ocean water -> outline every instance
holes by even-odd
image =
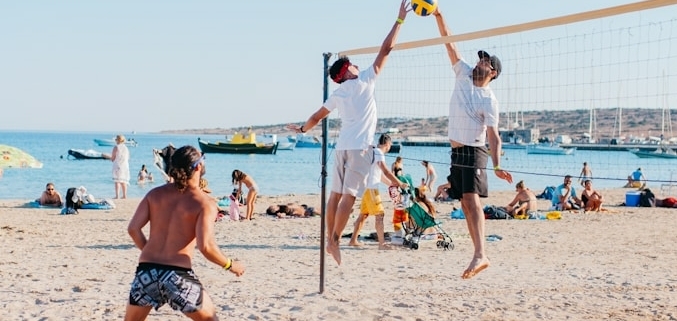
[[[62,194],[70,187],[85,186],[96,198],[110,198],[114,196],[114,186],[112,180],[112,162],[105,160],[70,160],[67,156],[68,149],[92,149],[107,153],[111,153],[112,147],[97,146],[92,139],[113,138],[118,133],[104,132],[32,132],[0,131],[0,143],[17,147],[31,154],[44,164],[43,169],[5,169],[0,181],[0,199],[23,199],[30,200],[39,197],[47,182],[53,182]],[[638,167],[642,167],[651,187],[671,180],[671,172],[677,169],[677,160],[655,159],[641,159],[628,152],[576,151],[574,155],[562,156],[540,155],[527,155],[524,150],[506,150],[500,166],[511,171],[514,178],[513,185],[497,179],[490,171],[489,176],[490,191],[513,190],[516,182],[523,179],[534,191],[542,191],[545,186],[561,184],[563,175],[568,174],[578,177],[584,161],[592,166],[595,188],[623,187],[627,176]],[[227,195],[232,191],[231,174],[234,169],[239,169],[252,176],[258,183],[261,195],[316,194],[321,193],[321,149],[299,148],[292,151],[278,151],[276,155],[247,155],[207,154],[205,175],[215,196]],[[220,140],[223,136],[205,135],[179,135],[148,133],[131,134],[124,133],[128,139],[133,137],[140,145],[130,148],[131,157],[130,162],[131,176],[135,177],[142,164],[146,164],[156,179],[155,183],[138,185],[134,180],[128,188],[128,198],[142,198],[150,189],[162,183],[160,172],[153,165],[152,148],[161,148],[172,142],[175,146],[190,145],[197,146],[198,137],[213,141]],[[403,146],[400,154],[386,154],[386,161],[391,164],[398,155],[404,158],[404,171],[412,176],[417,185],[426,172],[419,162],[427,159],[436,169],[438,176],[436,185],[443,184],[449,171],[449,147],[417,147]],[[330,149],[327,168],[327,185],[329,190],[334,154]]]

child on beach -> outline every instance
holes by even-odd
[[[369,215],[375,215],[375,226],[380,250],[391,249],[385,244],[384,229],[384,216],[385,212],[379,194],[378,185],[384,174],[391,186],[398,186],[401,188],[407,188],[408,184],[401,182],[387,167],[385,161],[385,153],[389,150],[392,143],[390,136],[386,134],[382,134],[379,138],[379,143],[377,148],[373,148],[373,164],[370,170],[367,187],[363,195],[360,210],[360,214],[354,224],[354,230],[349,245],[352,246],[361,246],[362,244],[358,242],[359,232],[362,229],[364,222]]]

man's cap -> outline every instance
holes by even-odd
[[[493,55],[493,56],[486,52],[486,51],[481,50],[477,52],[480,59],[484,58],[488,58],[490,59],[490,63],[492,67],[497,73],[496,77],[492,78],[495,79],[500,75],[502,70],[502,66],[501,62],[497,56]]]

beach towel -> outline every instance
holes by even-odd
[[[43,205],[42,205],[36,200],[32,201],[30,201],[24,204],[23,207],[33,208],[48,209],[60,209],[60,207],[51,206]]]

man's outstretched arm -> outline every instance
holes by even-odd
[[[384,41],[375,60],[373,65],[375,73],[379,74],[381,69],[385,64],[387,57],[393,48],[395,44],[401,25],[406,17],[407,13],[411,10],[409,2],[405,0],[402,0],[399,12],[398,17]]]
[[[440,34],[443,37],[450,36],[451,34],[442,15],[439,6],[433,14],[436,20]],[[455,42],[445,43],[445,48],[446,46],[448,56],[451,62],[452,66],[456,64],[462,57],[458,51]]]

